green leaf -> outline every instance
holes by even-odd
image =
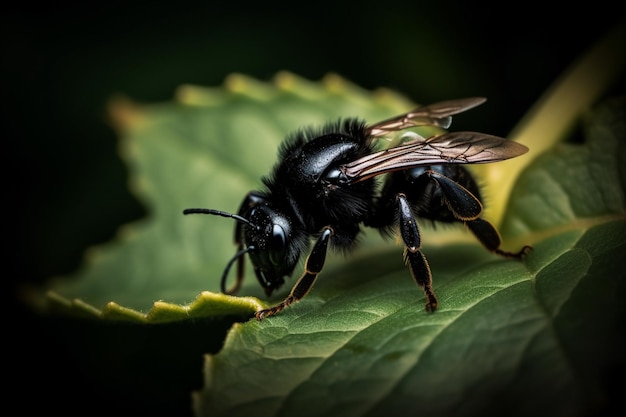
[[[241,298],[217,294],[223,268],[232,256],[232,220],[210,217],[181,215],[185,207],[210,207],[234,212],[247,191],[260,187],[260,177],[270,169],[282,136],[298,127],[355,115],[374,122],[406,111],[415,105],[390,91],[365,92],[333,75],[314,84],[283,73],[270,85],[236,75],[222,88],[183,87],[175,102],[140,106],[118,99],[110,109],[121,136],[120,153],[130,168],[132,189],[151,212],[146,220],[123,227],[116,240],[88,252],[84,268],[72,277],[59,278],[46,297],[48,311],[91,318],[61,326],[86,362],[94,365],[110,385],[149,394],[193,389],[185,371],[195,366],[185,359],[206,352],[204,389],[194,392],[196,414],[261,415],[340,413],[344,415],[412,414],[416,413],[474,415],[485,412],[568,415],[602,403],[607,375],[622,340],[615,328],[625,315],[617,300],[623,290],[624,274],[616,265],[626,242],[624,215],[624,102],[616,101],[591,116],[585,145],[560,145],[533,159],[512,190],[488,173],[506,170],[506,163],[488,164],[479,170],[488,179],[487,196],[500,192],[511,195],[506,214],[504,204],[489,205],[489,215],[501,217],[505,248],[513,250],[531,242],[535,248],[524,262],[505,260],[488,253],[462,228],[433,229],[423,224],[424,251],[432,269],[441,307],[434,315],[424,312],[424,298],[402,263],[402,246],[368,231],[361,248],[347,259],[331,254],[316,286],[306,298],[264,322],[246,321],[258,309],[279,301],[288,289],[267,301],[249,271]],[[153,377],[166,351],[176,372],[164,380]],[[117,347],[115,360],[101,360],[110,339],[126,341]]]
[[[343,415],[366,416],[389,415],[460,415],[583,415],[596,412],[603,406],[614,367],[620,363],[626,309],[620,299],[625,289],[626,275],[618,261],[626,252],[626,217],[624,172],[626,139],[625,98],[610,101],[590,116],[585,145],[559,145],[532,163],[518,181],[504,225],[510,232],[536,244],[525,262],[495,259],[475,245],[461,244],[426,248],[441,305],[434,315],[423,311],[424,298],[400,264],[399,251],[371,253],[325,271],[307,299],[264,321],[239,324],[232,329],[221,352],[207,359],[204,388],[195,395],[196,415],[241,415],[270,416]]]
[[[581,225],[623,217],[626,204],[626,172],[622,169],[626,156],[624,110],[626,106],[626,99],[622,97],[607,102],[588,117],[585,130],[587,140],[585,146],[562,143],[537,158],[518,182],[510,206],[510,214],[501,228],[503,234],[524,235],[534,232],[544,235],[554,233],[563,228],[580,227]]]
[[[624,315],[613,295],[624,290],[624,275],[617,275],[612,260],[626,249],[626,226],[625,222],[603,224],[587,231],[573,231],[539,243],[527,263],[491,261],[470,267],[459,277],[445,276],[446,262],[454,261],[441,249],[431,254],[443,307],[434,314],[424,313],[420,294],[402,270],[356,276],[347,272],[341,277],[349,280],[342,292],[334,289],[334,281],[315,290],[315,303],[302,303],[280,316],[236,326],[229,334],[223,351],[207,360],[205,388],[196,398],[197,415],[315,415],[480,415],[484,413],[491,415],[572,415],[600,403],[602,393],[596,379],[609,371],[617,350],[607,356],[606,349],[615,341],[615,314]],[[375,266],[380,256],[364,266]],[[460,252],[471,248],[457,247]]]
[[[319,125],[339,117],[359,116],[369,120],[380,120],[410,109],[414,104],[386,89],[373,94],[359,89],[336,76],[329,76],[320,84],[308,82],[287,73],[280,73],[273,84],[267,84],[239,75],[230,76],[223,88],[181,87],[174,102],[141,107],[120,98],[111,104],[112,117],[121,134],[120,153],[129,166],[131,187],[150,212],[149,217],[141,222],[125,226],[120,230],[118,239],[89,251],[83,268],[71,279],[58,280],[48,300],[66,311],[76,308],[112,318],[145,321],[155,317],[168,321],[181,319],[178,313],[167,317],[168,304],[186,305],[192,317],[206,316],[212,309],[199,294],[206,291],[218,292],[222,270],[234,253],[233,236],[234,221],[221,218],[201,216],[182,216],[183,209],[190,207],[211,207],[235,213],[246,192],[261,187],[260,179],[274,163],[278,146],[286,134],[304,125]],[[242,293],[261,296],[262,292],[253,282],[257,280],[249,275],[250,289]],[[259,301],[247,305],[249,314],[259,308]],[[166,305],[154,305],[155,301],[163,301]],[[116,314],[106,314],[112,308]]]
[[[234,252],[233,237],[234,221],[215,217],[182,215],[182,210],[189,207],[208,207],[235,212],[247,192],[261,187],[261,176],[268,173],[275,160],[278,146],[286,134],[306,125],[318,125],[343,117],[358,116],[367,121],[377,121],[406,112],[417,106],[394,92],[382,89],[373,93],[362,90],[332,74],[320,83],[312,83],[282,72],[271,85],[239,75],[232,75],[221,89],[185,86],[178,91],[177,101],[154,105],[138,106],[120,98],[111,104],[112,117],[121,134],[120,153],[129,166],[132,189],[150,211],[149,217],[141,222],[124,226],[119,233],[118,239],[89,251],[83,268],[71,279],[58,280],[48,294],[48,304],[54,311],[115,320],[152,323],[228,315],[248,317],[264,305],[265,301],[218,295],[222,271]],[[459,228],[424,235],[430,244],[472,239]],[[375,231],[362,241],[361,250],[375,250],[389,246]],[[242,294],[265,298],[253,274],[249,270]],[[437,129],[426,127],[418,130],[425,135],[431,135]]]

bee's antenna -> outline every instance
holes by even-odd
[[[233,289],[227,290],[226,287],[226,283],[228,274],[230,269],[234,262],[238,260],[242,256],[249,252],[253,251],[256,248],[253,246],[250,246],[238,251],[231,259],[228,263],[225,269],[221,278],[221,292],[227,294],[233,294],[237,292],[241,283],[241,279],[238,279]]]
[[[191,208],[183,210],[183,215],[192,214],[205,214],[218,215],[224,217],[232,218],[239,222],[244,223],[252,227],[257,228],[257,226],[252,223],[247,219],[241,216],[234,214],[213,209],[197,208]]]
[[[247,253],[255,250],[255,246],[249,246],[238,251],[229,261],[221,277],[221,291],[226,294],[233,294],[237,292],[240,286],[242,281],[241,277],[238,278],[234,288],[227,290],[226,287],[226,283],[229,271],[234,262]],[[207,214],[220,216],[234,219],[239,222],[247,225],[256,229],[259,228],[247,219],[239,215],[213,209],[199,208],[189,208],[182,211],[184,215],[193,214]]]

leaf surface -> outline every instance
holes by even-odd
[[[408,275],[391,252],[352,261],[349,266],[328,271],[305,301],[273,318],[234,326],[221,353],[207,358],[205,388],[196,395],[196,415],[305,415],[402,416],[548,415],[552,416],[595,413],[603,407],[610,377],[622,364],[624,309],[619,296],[624,294],[626,274],[618,261],[626,251],[626,234],[624,165],[626,101],[621,98],[608,103],[590,116],[585,145],[560,144],[534,161],[517,181],[503,226],[506,233],[534,242],[534,249],[523,262],[495,259],[469,243],[424,249],[434,274],[434,287],[440,298],[440,308],[433,314],[423,311],[423,297]]]
[[[305,299],[263,322],[246,320],[258,309],[280,300],[289,288],[267,301],[249,270],[241,298],[218,294],[222,270],[233,254],[233,221],[213,216],[182,216],[183,208],[205,206],[235,213],[245,193],[260,186],[260,177],[269,171],[276,158],[276,149],[285,134],[303,125],[317,125],[341,117],[358,116],[372,122],[405,112],[416,105],[390,91],[366,92],[332,75],[321,83],[311,83],[283,73],[271,85],[235,75],[221,89],[182,87],[176,101],[144,107],[118,100],[111,109],[121,137],[120,152],[130,169],[132,189],[151,212],[144,221],[123,227],[116,240],[90,251],[82,270],[55,283],[46,299],[51,310],[108,321],[115,328],[128,329],[129,322],[157,336],[164,328],[174,336],[149,340],[175,357],[178,347],[170,347],[208,321],[207,337],[213,340],[210,347],[198,345],[206,354],[204,387],[193,394],[196,415],[319,415],[325,413],[360,416],[377,415],[477,415],[483,413],[569,415],[602,406],[611,365],[617,360],[624,314],[618,298],[624,291],[624,273],[616,261],[626,253],[625,188],[624,99],[615,100],[589,116],[585,144],[560,144],[537,156],[520,176],[513,190],[503,190],[497,180],[485,184],[487,194],[511,191],[509,206],[490,206],[489,213],[504,213],[501,228],[505,249],[515,250],[528,243],[535,248],[523,262],[491,256],[462,228],[436,228],[422,224],[424,250],[432,270],[441,308],[434,314],[424,312],[424,298],[403,265],[401,245],[368,230],[359,250],[346,259],[332,253],[315,287]],[[506,175],[506,162],[482,166],[490,179]],[[130,331],[125,348],[141,353],[143,344]],[[133,384],[114,372],[110,384]],[[122,370],[137,357],[131,356],[116,369]],[[147,369],[161,361],[157,356],[147,362]],[[222,349],[220,342],[232,322]]]

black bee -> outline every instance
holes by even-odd
[[[257,311],[255,315],[259,320],[277,313],[305,296],[311,289],[324,264],[328,247],[338,250],[348,250],[355,245],[362,225],[378,229],[385,235],[397,227],[405,247],[404,259],[414,280],[426,294],[426,311],[435,311],[438,303],[432,288],[432,276],[427,260],[420,250],[421,240],[416,218],[423,218],[435,221],[464,223],[489,251],[506,257],[521,258],[531,247],[525,246],[517,253],[501,251],[499,233],[489,222],[481,218],[482,206],[478,185],[463,164],[496,162],[524,154],[529,150],[521,144],[498,137],[474,132],[450,132],[424,138],[413,132],[406,132],[404,139],[399,145],[380,151],[375,151],[374,142],[395,132],[419,126],[437,126],[448,130],[452,116],[483,103],[485,98],[469,98],[441,102],[371,125],[359,119],[350,118],[326,125],[320,130],[302,129],[287,137],[279,149],[279,158],[270,175],[262,179],[266,189],[262,191],[251,191],[244,199],[237,214],[210,209],[194,208],[184,210],[184,214],[212,214],[236,219],[235,240],[238,250],[226,267],[221,280],[221,291],[232,295],[238,291],[244,278],[244,253],[249,255],[259,282],[268,296],[284,284],[284,277],[291,275],[302,254],[309,251],[310,239],[314,238],[315,242],[306,259],[303,273],[287,297],[273,307]],[[229,289],[225,288],[228,272],[235,260],[238,265],[235,285]],[[380,174],[388,174],[382,186],[377,183]]]

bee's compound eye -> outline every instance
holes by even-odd
[[[279,265],[283,263],[285,259],[286,251],[286,234],[282,226],[275,224],[273,226],[271,239],[269,243],[269,253],[271,262],[275,265]]]

